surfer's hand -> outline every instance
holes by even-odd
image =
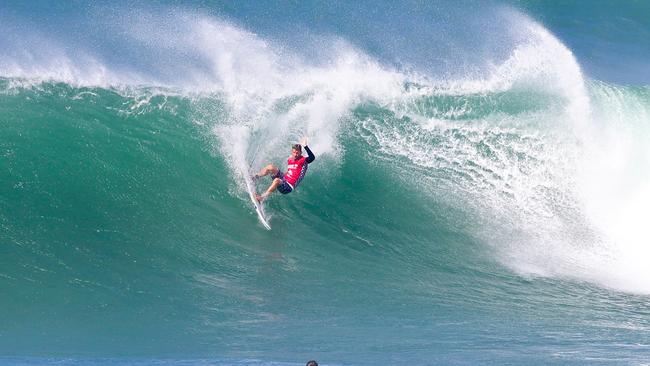
[[[299,143],[300,145],[305,146],[306,146],[308,142],[308,138],[305,136],[304,136],[300,139]]]

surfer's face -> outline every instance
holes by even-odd
[[[301,152],[299,150],[293,149],[292,148],[291,157],[294,159],[296,159],[300,157]]]

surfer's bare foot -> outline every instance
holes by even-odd
[[[257,195],[256,193],[256,198],[258,202],[262,203],[268,196],[268,193],[265,193],[261,195]]]

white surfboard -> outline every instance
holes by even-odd
[[[248,175],[245,175],[245,180],[248,192],[252,202],[254,204],[259,220],[262,224],[267,230],[271,230],[271,227],[268,222],[265,215],[264,208],[263,204],[257,201],[255,196],[256,192],[255,187],[251,179]]]

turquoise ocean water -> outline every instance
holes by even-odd
[[[0,365],[300,365],[313,358],[326,365],[650,365],[650,67],[650,4],[646,2],[465,2],[266,2],[126,3],[74,1],[62,4],[34,1],[0,6],[0,254]],[[305,134],[317,158],[296,193],[273,196],[267,205],[272,231],[266,231],[259,223],[244,188],[242,173],[269,163],[284,164],[292,143]]]

